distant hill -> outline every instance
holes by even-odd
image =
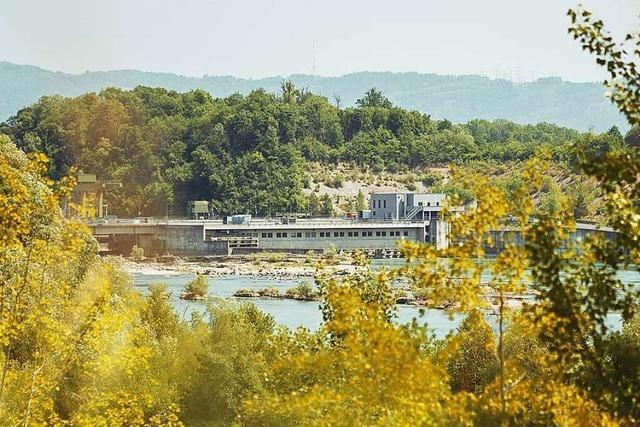
[[[367,90],[374,86],[380,90],[394,103],[404,108],[417,110],[439,119],[446,118],[454,122],[466,122],[475,118],[492,119],[502,118],[521,123],[548,122],[576,129],[603,131],[615,125],[624,130],[629,129],[626,120],[604,96],[604,89],[601,83],[580,83],[568,82],[556,77],[543,78],[531,83],[516,83],[501,79],[492,79],[476,75],[452,76],[431,74],[379,72],[360,72],[337,77],[323,77],[307,75],[294,75],[287,77],[299,86],[332,99],[334,94],[339,96],[343,107],[352,105]],[[283,76],[260,79],[244,79],[226,76],[187,77],[169,73],[159,73],[128,70],[89,72],[78,75],[49,71],[38,67],[0,62],[0,121],[5,120],[19,109],[36,101],[42,96],[57,94],[67,96],[75,96],[110,86],[130,88],[140,85],[165,88],[182,91],[200,88],[220,97],[237,92],[245,94],[257,88],[278,93]]]

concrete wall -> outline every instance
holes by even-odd
[[[162,234],[158,236],[158,239],[163,241],[165,253],[181,256],[198,255],[225,255],[229,254],[228,247],[227,241],[205,241],[204,238],[202,225],[184,226],[173,226],[164,229]]]
[[[392,193],[394,194],[372,194],[371,197],[370,208],[372,212],[372,218],[377,219],[400,219],[404,214],[405,196],[401,194]]]
[[[442,206],[444,203],[446,195],[437,193],[436,194],[414,193],[408,193],[407,196],[406,209],[409,210],[413,207],[418,206],[433,207],[438,206]]]
[[[428,242],[434,245],[439,249],[445,249],[449,244],[449,223],[439,220],[431,220],[429,224],[428,236],[427,238]]]

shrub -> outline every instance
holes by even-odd
[[[340,174],[336,176],[328,178],[330,179],[325,180],[325,185],[328,187],[335,188],[337,189],[342,187],[344,182],[343,183],[343,178]]]
[[[167,291],[167,284],[151,284],[149,287],[149,293],[145,298],[145,304],[141,312],[141,319],[145,325],[147,325],[153,333],[157,340],[165,337],[177,336],[180,324],[178,316],[171,303],[171,293]]]
[[[266,297],[276,298],[280,297],[280,293],[277,288],[273,287],[268,287],[258,291],[259,296]]]
[[[426,187],[431,187],[437,185],[441,183],[443,179],[443,175],[438,172],[434,171],[429,171],[423,176],[422,181],[423,185]]]
[[[315,298],[316,294],[313,288],[313,286],[306,281],[302,281],[296,286],[287,290],[285,294],[286,297],[297,299],[310,300]]]
[[[324,250],[324,259],[328,265],[335,265],[339,263],[339,261],[337,249],[334,245],[331,245],[330,247]]]
[[[135,244],[132,248],[130,256],[136,261],[141,261],[144,257],[144,250],[143,248],[136,245]]]
[[[308,252],[307,250],[305,262],[307,264],[313,264],[315,256],[315,252],[313,250],[309,250]]]
[[[272,263],[280,262],[284,261],[287,255],[281,252],[269,252],[264,255],[265,262]]]
[[[184,288],[184,293],[200,297],[205,297],[208,292],[208,284],[207,277],[203,275],[198,275],[195,279],[187,283]]]

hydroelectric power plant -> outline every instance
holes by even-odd
[[[432,244],[439,248],[449,246],[449,225],[442,215],[445,203],[445,194],[390,193],[371,195],[370,210],[361,212],[357,215],[341,218],[299,218],[295,215],[276,218],[253,218],[249,215],[237,215],[216,219],[204,219],[206,214],[196,212],[197,219],[163,219],[145,218],[123,219],[99,219],[90,223],[93,235],[99,240],[101,252],[128,255],[134,245],[143,248],[145,254],[152,256],[169,254],[179,256],[207,256],[243,254],[265,251],[275,251],[297,253],[326,250],[332,248],[339,250],[361,250],[377,258],[398,256],[398,244],[401,240]],[[520,236],[518,229],[506,228],[492,231],[494,246],[487,248],[487,253],[498,253],[508,241],[519,242]],[[603,233],[611,239],[614,234],[613,230],[586,223],[577,224],[574,238],[580,239],[589,233]],[[449,213],[455,215],[463,212],[467,207],[448,207]]]

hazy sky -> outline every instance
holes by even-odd
[[[556,75],[575,81],[600,80],[603,74],[591,58],[568,36],[566,10],[577,4],[577,0],[302,0],[0,0],[0,60],[36,65],[53,70],[78,73],[90,70],[131,69],[172,72],[195,76],[206,74],[257,77],[313,72],[313,43],[315,39],[316,74],[330,76],[359,71],[410,71],[455,74],[476,73],[525,81],[537,76]],[[639,27],[640,0],[584,0],[585,4],[604,19],[615,35]]]

